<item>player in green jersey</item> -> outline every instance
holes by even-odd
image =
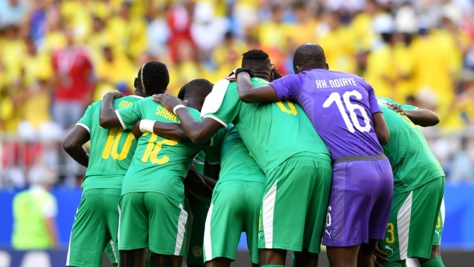
[[[441,259],[439,245],[442,227],[442,221],[440,211],[444,191],[445,175],[441,166],[431,151],[422,133],[415,125],[431,126],[439,123],[436,114],[428,110],[422,110],[412,106],[405,105],[401,106],[389,99],[380,98],[378,100],[390,132],[390,141],[383,147],[385,155],[389,158],[394,173],[394,194],[385,238],[379,242],[379,249],[388,255],[388,261],[378,260],[386,267],[404,266],[406,258],[417,258],[422,267],[437,267],[444,266]]]
[[[144,248],[149,248],[154,258],[154,266],[180,266],[184,249],[184,243],[186,232],[187,213],[184,209],[184,187],[183,182],[194,157],[202,147],[189,142],[169,139],[154,134],[149,131],[139,137],[137,147],[129,169],[123,180],[122,195],[119,205],[120,209],[119,246],[122,266],[142,266]],[[148,129],[153,128],[153,124],[146,124],[153,120],[163,124],[170,124],[179,123],[179,119],[160,104],[153,102],[151,98],[145,98],[129,108],[114,110],[112,104],[115,94],[109,93],[104,96],[104,100],[101,107],[100,124],[105,128],[120,126],[125,129],[132,129],[140,119],[140,129]],[[144,92],[158,91],[162,93],[166,90],[166,86],[161,86],[160,81],[147,83],[148,77],[155,74],[147,72],[148,64],[142,66],[144,84],[140,85]],[[212,88],[212,84],[208,83],[196,94],[195,101],[202,101]],[[189,107],[190,112],[196,119],[200,119],[198,110]],[[191,85],[196,81],[192,81],[186,85]]]
[[[322,232],[326,214],[331,175],[331,164],[328,150],[312,126],[310,121],[299,106],[287,101],[270,104],[244,103],[239,98],[235,82],[222,80],[214,85],[213,91],[206,99],[201,112],[204,116],[202,123],[194,119],[179,99],[166,95],[153,96],[154,100],[159,101],[167,108],[177,114],[181,122],[181,126],[188,137],[195,143],[205,143],[219,129],[233,123],[257,163],[267,176],[261,210],[259,236],[260,262],[261,266],[281,266],[285,263],[286,250],[296,251],[298,266],[314,266],[317,262]],[[271,64],[267,54],[260,50],[252,50],[244,54],[241,67],[254,69],[255,77],[251,80],[256,86],[267,84],[271,74]]]
[[[105,129],[99,126],[99,117],[101,101],[97,101],[89,106],[81,119],[77,122],[75,127],[65,139],[63,145],[66,152],[79,163],[88,167],[82,185],[83,192],[80,204],[77,210],[71,233],[66,266],[101,266],[103,252],[107,245],[107,253],[113,265],[118,263],[118,244],[117,240],[118,226],[118,205],[121,193],[122,180],[131,162],[137,143],[132,133],[118,128]],[[120,108],[129,107],[147,95],[136,87],[135,94],[118,99],[113,102],[114,108]],[[90,140],[90,155],[84,150],[83,145]],[[134,81],[136,86],[139,78]]]
[[[238,244],[240,238],[241,232],[245,231],[247,235],[247,241],[251,262],[254,267],[258,266],[258,220],[265,183],[265,175],[250,154],[246,146],[242,141],[238,132],[234,127],[230,126],[227,133],[224,137],[221,146],[221,169],[219,179],[214,190],[211,206],[207,215],[206,226],[204,236],[204,257],[206,262],[206,266],[225,267],[230,266],[231,261],[235,261]]]

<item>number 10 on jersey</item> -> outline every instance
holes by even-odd
[[[357,104],[352,103],[350,100],[352,96],[359,100],[362,100],[362,95],[358,91],[354,90],[345,92],[342,96],[343,102],[341,99],[341,95],[337,92],[333,92],[327,99],[323,104],[323,107],[326,108],[330,107],[334,103],[335,103],[341,115],[348,130],[352,133],[354,133],[356,129],[361,132],[368,132],[371,130],[371,126],[369,117],[367,113],[363,107]],[[356,110],[358,110],[363,118],[365,126],[361,125],[357,115]],[[349,111],[350,118],[346,112],[346,109]]]

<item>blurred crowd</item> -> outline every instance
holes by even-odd
[[[325,50],[330,69],[357,73],[373,85],[377,96],[389,97],[401,103],[408,103],[435,110],[441,118],[440,126],[425,130],[433,148],[451,180],[474,179],[474,59],[474,0],[333,0],[301,1],[287,0],[128,0],[0,0],[0,166],[3,170],[0,185],[23,185],[28,183],[25,173],[30,167],[38,165],[47,166],[59,173],[61,182],[75,186],[83,170],[73,163],[61,152],[60,143],[66,132],[82,115],[88,104],[101,98],[108,91],[119,90],[127,94],[133,93],[133,81],[140,66],[151,60],[158,60],[167,64],[171,75],[168,93],[176,95],[182,85],[193,78],[205,78],[215,83],[240,64],[241,54],[249,49],[257,48],[265,50],[283,75],[292,73],[292,55],[298,45],[308,42],[320,43]]]

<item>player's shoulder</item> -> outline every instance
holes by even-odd
[[[132,106],[139,102],[144,100],[145,98],[139,96],[133,95],[128,95],[114,100],[114,104],[115,108],[127,108]],[[150,99],[151,101],[151,98]]]

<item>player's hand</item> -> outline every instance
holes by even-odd
[[[160,103],[167,109],[172,112],[173,112],[174,107],[181,104],[182,105],[186,105],[187,103],[178,98],[177,97],[166,94],[155,94],[152,96],[152,100],[158,103]]]
[[[247,72],[251,78],[252,77],[254,76],[254,73],[252,69],[246,68],[238,68],[234,70],[235,74],[235,77],[237,77],[239,73],[243,72]]]
[[[396,112],[402,115],[405,115],[405,113],[402,107],[396,104],[388,103],[386,103],[387,107]]]
[[[117,90],[113,91],[112,91],[105,94],[103,98],[112,97],[114,99],[123,97],[124,95],[123,93]]]
[[[272,64],[271,67],[272,68],[271,71],[271,81],[278,79],[282,77],[283,77],[281,73],[278,70],[274,64]]]
[[[140,124],[141,120],[140,120],[138,121],[137,121],[132,130],[132,132],[135,138],[138,139],[142,136],[143,132],[140,129]]]
[[[236,69],[232,70],[229,74],[226,75],[228,76],[225,76],[225,79],[231,81],[235,81],[237,80],[237,76],[235,75],[235,71],[238,69]]]
[[[389,261],[388,256],[388,254],[383,251],[379,248],[378,243],[377,243],[376,247],[375,245],[374,256],[375,256],[374,263],[376,266],[380,266],[381,267],[383,262],[387,262]]]

